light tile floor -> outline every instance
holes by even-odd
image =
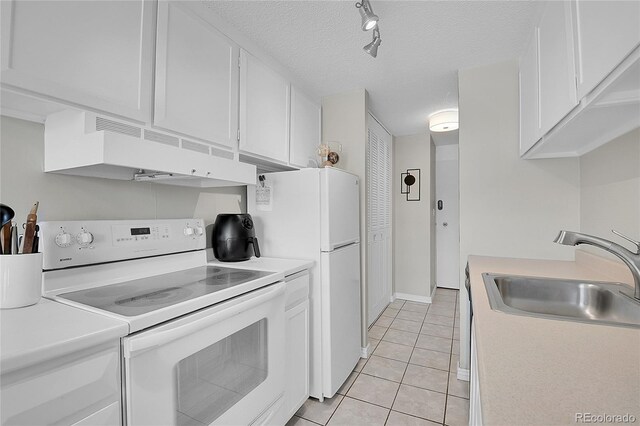
[[[313,426],[318,424],[331,426],[380,425],[398,426],[403,425],[468,425],[469,383],[456,379],[456,370],[459,356],[458,291],[437,288],[433,303],[427,304],[398,300],[390,304],[368,331],[372,354],[368,359],[361,359],[353,372],[335,396],[321,403],[311,397],[286,425]]]

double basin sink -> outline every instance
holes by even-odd
[[[484,273],[483,278],[491,308],[495,311],[518,315],[561,320],[602,324],[626,327],[640,328],[640,302],[627,294],[632,292],[628,286],[614,283],[518,276],[512,276]]]

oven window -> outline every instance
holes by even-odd
[[[267,320],[263,319],[180,361],[176,368],[178,388],[177,397],[177,425],[209,425],[250,392],[261,384],[268,376]]]

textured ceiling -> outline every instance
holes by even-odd
[[[382,44],[375,59],[363,52],[361,47],[371,41],[372,35],[360,29],[360,16],[352,1],[224,1],[206,0],[202,4],[291,71],[292,75],[318,96],[325,96],[364,87],[370,94],[370,109],[394,135],[414,134],[427,131],[426,119],[432,112],[457,106],[457,70],[519,57],[533,30],[533,23],[541,5],[539,1],[372,1],[373,10],[378,15]]]

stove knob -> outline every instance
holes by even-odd
[[[186,236],[190,236],[194,235],[194,229],[191,227],[188,226],[184,228],[184,235]]]
[[[73,240],[71,235],[63,231],[56,235],[55,240],[56,245],[60,247],[68,247],[72,244]]]
[[[86,231],[83,231],[76,236],[76,241],[81,245],[86,246],[90,244],[94,241],[94,237],[91,233]]]
[[[195,229],[197,237],[198,236],[202,236],[204,233],[204,229],[202,227],[198,226]]]

